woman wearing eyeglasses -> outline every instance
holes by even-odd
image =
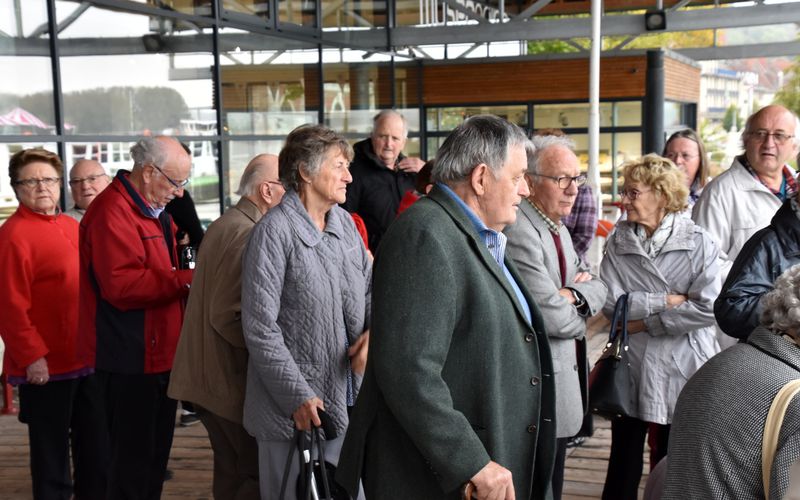
[[[714,326],[713,303],[720,290],[717,246],[706,232],[680,213],[686,208],[688,192],[684,176],[670,161],[652,154],[623,166],[624,185],[621,194],[628,220],[619,222],[615,231],[609,238],[599,275],[609,288],[603,312],[608,318],[612,317],[616,301],[622,294],[628,294],[630,346],[628,352],[631,365],[631,381],[636,416],[612,420],[612,446],[603,494],[605,500],[636,500],[642,472],[644,444],[649,425],[655,434],[659,455],[650,459],[657,462],[666,452],[670,426],[677,397],[686,382],[702,364],[719,351]]]
[[[42,149],[20,150],[9,161],[9,177],[19,203],[18,209],[0,228],[0,327],[0,333],[6,345],[5,370],[11,383],[19,386],[20,421],[28,425],[32,485],[34,499],[105,498],[105,443],[100,423],[103,413],[98,410],[94,378],[88,375],[92,370],[77,357],[79,269],[78,242],[78,222],[60,213],[59,204],[63,166],[57,155]],[[74,468],[74,477],[70,470],[70,446]]]
[[[663,156],[673,161],[685,175],[686,184],[689,189],[688,202],[688,208],[684,213],[690,217],[691,210],[710,178],[709,164],[703,142],[695,131],[690,129],[684,129],[673,133],[666,142],[664,149]]]

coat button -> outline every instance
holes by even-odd
[[[532,333],[528,333],[527,335],[526,333],[524,340],[529,343],[533,341],[534,340],[534,336]]]
[[[528,433],[532,433],[536,432],[537,428],[538,427],[534,424],[532,424],[527,427],[527,431]]]
[[[538,385],[538,384],[540,380],[539,378],[534,376],[530,380],[531,385],[535,386]]]
[[[573,369],[574,371],[578,371],[578,366],[576,363],[574,366],[573,364]]]

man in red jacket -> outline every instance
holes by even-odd
[[[166,393],[192,274],[191,270],[179,270],[175,241],[176,226],[163,208],[173,198],[182,196],[190,175],[191,160],[178,141],[168,137],[142,138],[130,149],[134,164],[132,171],[120,171],[110,186],[95,199],[81,222],[80,233],[80,301],[79,330],[84,337],[84,353],[106,385],[106,403],[111,441],[111,459],[109,475],[108,498],[159,499],[172,441],[176,404]]]

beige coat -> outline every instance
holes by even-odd
[[[244,197],[210,226],[200,250],[183,326],[174,362],[168,393],[172,398],[196,403],[215,414],[236,423],[242,423],[248,356],[242,333],[241,312],[241,283],[242,255],[251,231],[261,216],[259,209]]]

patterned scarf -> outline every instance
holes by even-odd
[[[767,185],[758,175],[747,159],[745,155],[741,155],[736,158],[747,169],[754,178],[768,189],[783,202],[793,197],[798,192],[798,185],[791,170],[785,164],[783,167],[782,172],[784,180],[780,189],[776,191]]]
[[[663,219],[652,235],[649,239],[644,228],[641,224],[636,224],[635,234],[639,239],[646,254],[652,259],[656,258],[660,253],[667,241],[670,235],[672,234],[675,217],[675,213],[668,213]]]

